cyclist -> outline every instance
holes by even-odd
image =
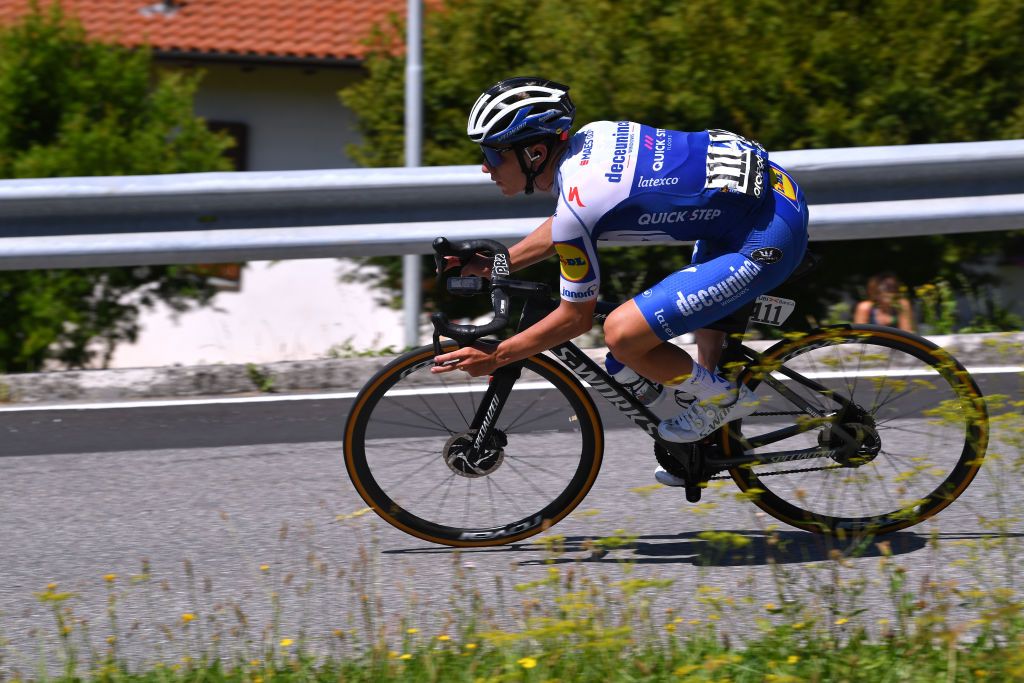
[[[608,240],[637,242],[696,241],[691,264],[613,310],[603,328],[610,354],[606,364],[612,375],[639,396],[651,396],[651,382],[658,395],[681,391],[696,397],[682,412],[659,423],[660,436],[674,442],[697,442],[725,423],[753,413],[752,391],[723,379],[715,370],[725,334],[701,328],[726,316],[784,281],[802,259],[807,243],[807,207],[801,190],[784,170],[770,161],[761,144],[726,131],[679,132],[627,121],[590,123],[570,137],[575,110],[565,85],[537,77],[515,77],[498,82],[480,96],[470,111],[467,133],[482,148],[483,168],[506,197],[541,190],[557,194],[556,212],[509,251],[512,271],[557,254],[561,262],[559,307],[536,324],[493,347],[466,347],[436,357],[433,372],[465,371],[474,376],[490,374],[498,367],[536,354],[590,330],[601,278],[596,242]],[[695,331],[699,361],[666,340]],[[489,276],[490,262],[477,255],[462,272]],[[684,482],[659,467],[655,477],[661,483],[680,486]]]

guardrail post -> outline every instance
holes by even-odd
[[[407,49],[405,95],[405,166],[416,167],[421,165],[422,92],[422,30],[422,0],[407,0]],[[419,346],[419,316],[422,305],[422,284],[420,255],[414,254],[403,256],[403,296],[405,335],[405,346],[414,347]]]

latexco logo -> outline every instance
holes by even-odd
[[[664,307],[655,311],[654,314],[659,324],[668,336],[668,338],[673,338],[678,335],[670,326],[664,313]]]
[[[679,180],[677,177],[655,178],[646,178],[642,176],[641,177],[637,184],[638,187],[648,187],[669,186],[678,184]]]

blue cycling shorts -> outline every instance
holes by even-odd
[[[787,174],[776,166],[771,167],[772,189],[749,230],[732,230],[729,235],[700,240],[696,243],[691,265],[670,275],[633,299],[656,335],[665,340],[705,327],[727,316],[759,296],[781,285],[802,260],[807,244],[808,211],[803,193]]]

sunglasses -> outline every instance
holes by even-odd
[[[496,148],[480,145],[485,163],[488,167],[493,168],[500,166],[503,162],[502,154],[507,151],[511,151],[512,147]]]

